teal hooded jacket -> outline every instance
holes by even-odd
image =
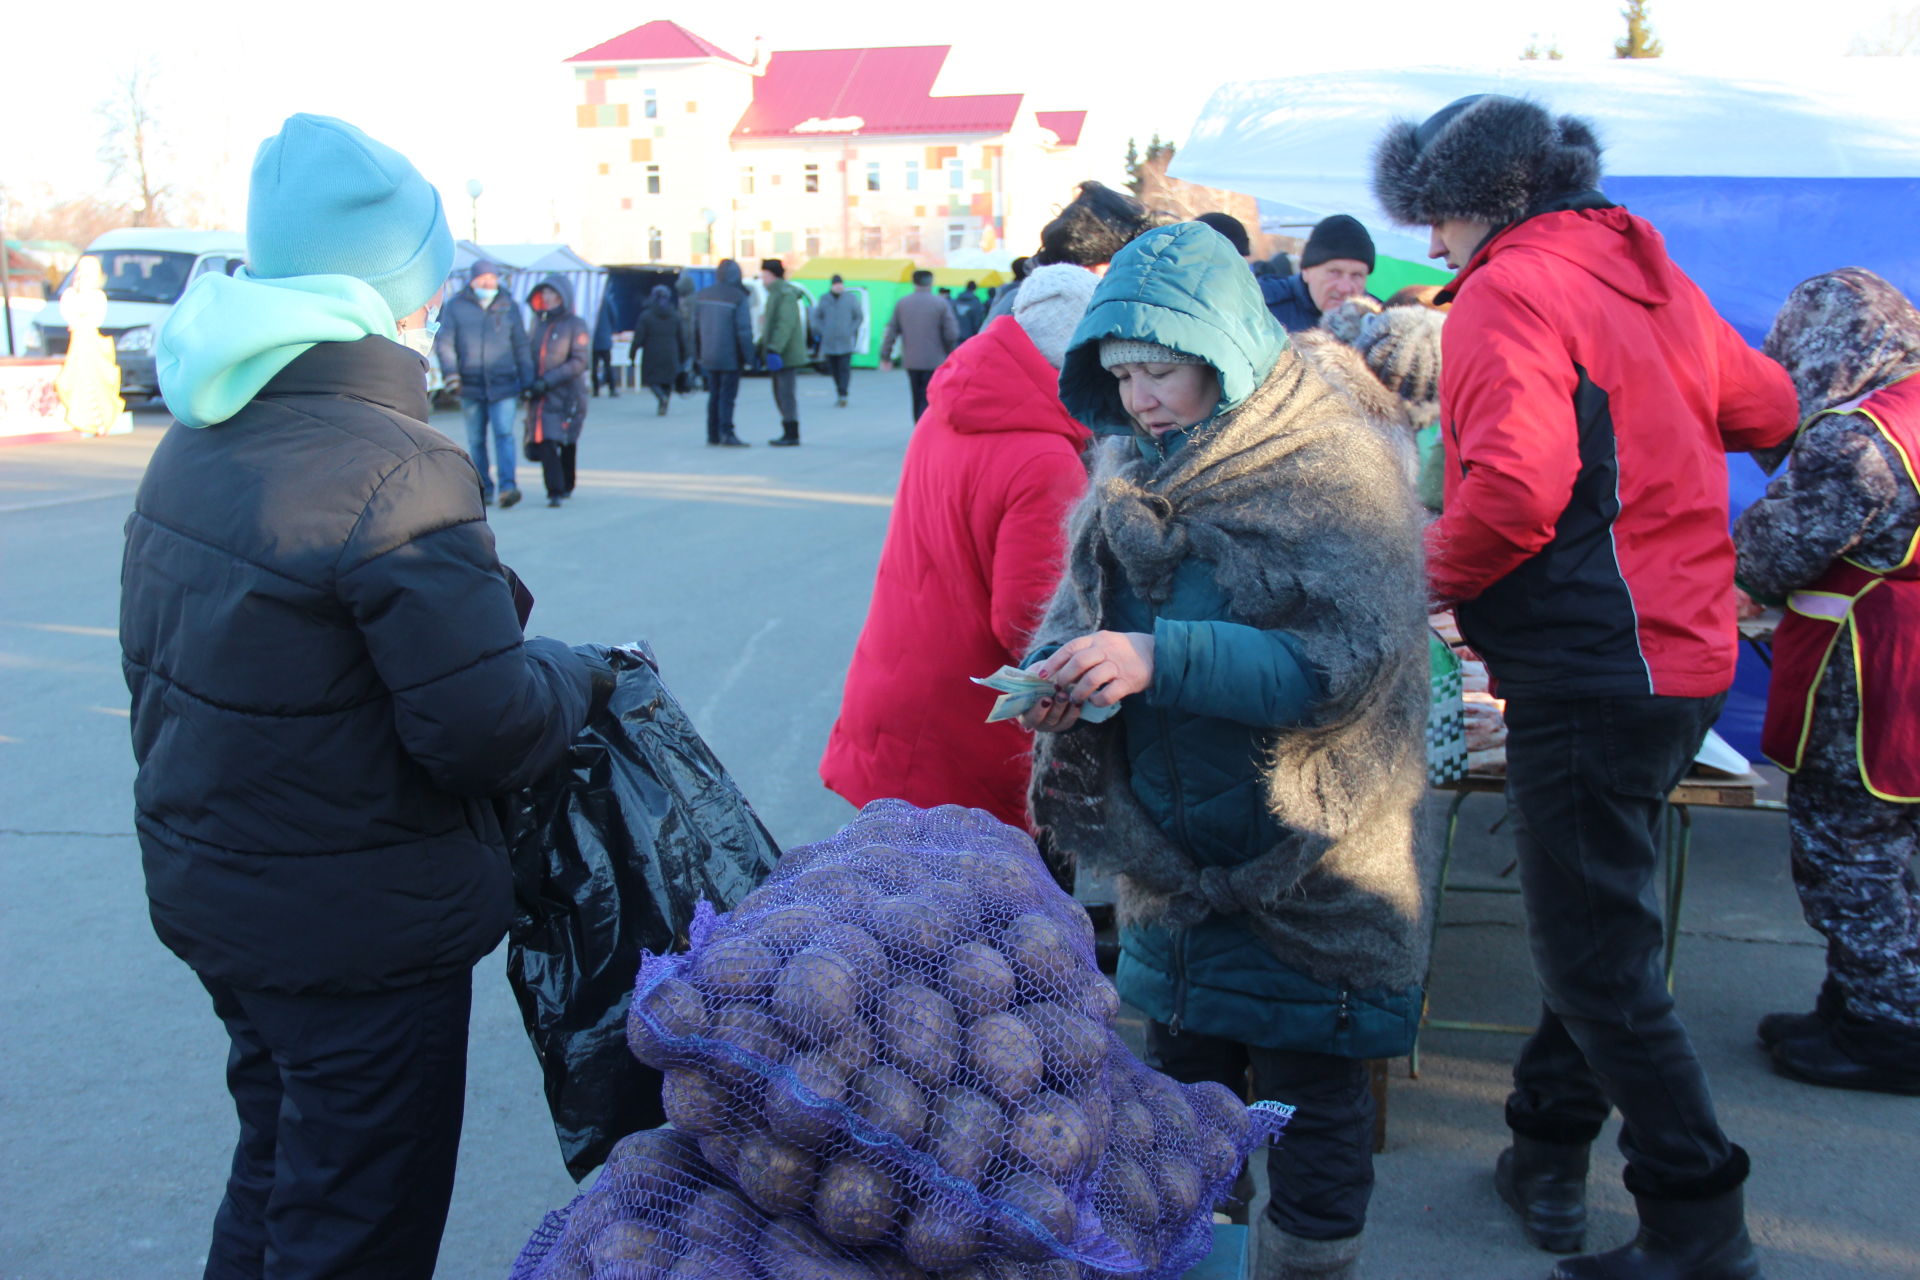
[[[1259,629],[1236,619],[1210,563],[1191,555],[1176,568],[1168,598],[1152,604],[1116,573],[1104,606],[1104,627],[1154,635],[1153,684],[1121,705],[1130,788],[1155,824],[1201,867],[1236,867],[1275,846],[1284,835],[1263,800],[1261,767],[1277,732],[1309,722],[1326,685],[1287,632]],[[1222,392],[1214,416],[1232,411],[1262,386],[1289,342],[1261,299],[1257,283],[1222,236],[1202,224],[1190,223],[1149,233],[1116,257],[1071,341],[1061,374],[1062,398],[1070,413],[1100,435],[1130,435],[1150,465],[1185,448],[1213,419],[1154,441],[1122,409],[1117,380],[1100,364],[1100,340],[1115,337],[1160,344],[1206,360],[1218,375]],[[1271,1047],[1354,1054],[1397,1041],[1406,1033],[1410,992],[1345,992],[1314,981],[1279,957],[1237,917],[1214,914],[1189,929],[1137,923],[1123,928],[1118,987],[1127,1001],[1168,1026]]]

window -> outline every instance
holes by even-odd
[[[804,190],[808,193],[818,193],[820,189],[820,181],[819,166],[815,164],[808,164],[803,167],[804,183]]]
[[[905,189],[909,191],[918,191],[920,187],[920,178],[921,170],[919,161],[909,160],[906,164]]]
[[[741,232],[739,238],[739,249],[737,257],[746,260],[750,260],[758,257],[755,234],[754,230],[748,229]]]
[[[656,164],[650,164],[645,167],[647,194],[661,194],[661,184],[660,167]]]
[[[907,230],[903,237],[903,253],[910,258],[917,258],[922,252],[922,239],[920,230],[916,227]]]
[[[881,178],[880,174],[881,166],[879,162],[868,162],[866,166],[866,190],[870,192],[879,192],[881,188]]]
[[[643,111],[644,118],[652,119],[658,117],[658,102],[655,89],[644,90]]]
[[[817,257],[821,255],[821,231],[817,228],[806,229],[804,236],[805,254],[810,257]]]
[[[956,252],[965,248],[967,236],[967,228],[965,223],[956,222],[947,224],[946,248],[948,252]]]
[[[883,248],[882,228],[877,227],[864,227],[861,233],[861,245],[863,255],[870,257],[879,257]]]
[[[752,165],[741,168],[740,175],[740,190],[742,194],[753,194],[755,190],[755,175]]]
[[[660,262],[664,255],[664,239],[662,231],[655,227],[649,229],[648,245],[649,261],[654,262]]]
[[[963,190],[965,178],[961,160],[956,157],[946,160],[946,169],[951,190]]]

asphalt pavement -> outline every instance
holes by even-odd
[[[115,630],[122,524],[165,415],[142,411],[132,437],[0,447],[0,1280],[185,1280],[199,1275],[236,1128],[222,1078],[227,1042],[200,986],[155,938],[147,920],[131,817],[132,764]],[[538,598],[530,630],[574,642],[648,639],[679,696],[783,845],[830,835],[853,811],[820,786],[816,770],[864,612],[910,425],[905,376],[862,371],[845,410],[822,377],[801,380],[802,448],[767,449],[779,423],[766,382],[746,383],[737,420],[752,450],[706,448],[701,398],[677,398],[664,418],[644,393],[594,401],[581,447],[578,495],[558,511],[542,505],[537,469],[520,464],[527,503],[492,516],[501,551]],[[1753,1155],[1749,1211],[1771,1280],[1920,1277],[1920,1100],[1818,1090],[1774,1077],[1751,1039],[1761,1013],[1810,1005],[1822,969],[1818,940],[1801,922],[1787,872],[1784,818],[1776,814],[1698,813],[1679,967],[1678,997],[1714,1082],[1724,1125]],[[1490,1187],[1513,1036],[1429,1031],[1417,1081],[1396,1063],[1369,1235],[1369,1280],[1517,1280],[1546,1276],[1552,1259],[1527,1247]],[[572,1195],[545,1110],[537,1067],[504,978],[504,948],[477,970],[466,1131],[439,1276],[501,1278],[542,1214]],[[1432,997],[1435,1017],[1525,1023],[1534,1009],[1533,982],[1516,900],[1455,894],[1444,910]],[[1477,797],[1464,811],[1457,877],[1495,879],[1509,860],[1497,797]],[[1606,1247],[1632,1235],[1632,1211],[1611,1145],[1596,1149],[1591,1243]],[[205,477],[207,501],[220,501],[221,477]],[[435,423],[460,439],[457,414]]]

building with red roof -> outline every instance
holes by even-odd
[[[677,262],[700,265],[730,256],[751,264],[764,257],[907,257],[929,265],[1030,252],[1043,225],[1090,167],[1078,152],[1088,113],[1031,110],[1023,93],[944,95],[937,89],[951,46],[782,51],[742,58],[673,21],[657,19],[568,58],[579,92],[574,114],[583,170],[581,248],[594,260],[612,263]]]

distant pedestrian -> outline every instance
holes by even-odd
[[[933,273],[923,269],[912,273],[913,292],[897,301],[884,333],[880,350],[882,371],[891,370],[895,345],[902,347],[902,363],[908,374],[915,423],[927,412],[927,389],[934,372],[959,343],[958,322],[948,301],[932,293]]]
[[[773,397],[781,420],[782,434],[768,442],[774,447],[796,447],[801,443],[796,381],[800,370],[808,361],[807,294],[786,279],[784,262],[774,257],[762,261],[762,282],[767,290],[760,351],[772,385]]]
[[[979,332],[986,322],[986,305],[979,295],[977,281],[968,280],[961,293],[954,300],[960,340],[964,342]]]
[[[541,461],[549,508],[558,508],[574,492],[578,441],[583,430],[589,396],[590,331],[585,321],[572,310],[570,287],[563,276],[553,275],[535,289],[528,302],[534,314],[530,336],[536,373],[531,385],[526,436],[529,454]]]
[[[676,390],[683,395],[690,395],[697,389],[704,389],[704,379],[700,377],[697,361],[696,284],[687,274],[677,274],[673,287],[680,326],[680,365],[675,382]]]
[[[1826,938],[1826,979],[1813,1013],[1768,1015],[1758,1027],[1777,1072],[1809,1083],[1900,1094],[1920,1094],[1920,892],[1911,869],[1920,848],[1920,507],[1920,312],[1889,282],[1861,268],[1844,268],[1798,285],[1775,321],[1764,347],[1793,377],[1803,424],[1791,443],[1786,469],[1734,523],[1740,584],[1787,609],[1776,635],[1763,749],[1790,774],[1787,795],[1794,881],[1807,921]]]
[[[1014,259],[1010,266],[1012,278],[1010,282],[995,290],[987,314],[988,322],[1003,315],[1011,314],[1015,298],[1024,280],[1029,276],[1036,265],[1031,257],[1023,256]]]
[[[1279,319],[1280,309],[1284,309],[1297,285],[1289,285],[1286,280],[1292,275],[1290,264],[1285,272],[1274,272],[1268,263],[1254,257],[1249,232],[1244,224],[1225,212],[1209,212],[1199,216],[1196,220],[1211,227],[1226,237],[1253,272],[1261,292],[1263,303]]]
[[[848,289],[841,275],[833,274],[827,294],[816,303],[812,311],[812,325],[819,342],[819,348],[835,384],[838,407],[845,407],[848,402],[853,355],[859,350],[859,339],[865,320],[865,301],[862,295]]]
[[[1349,298],[1367,296],[1367,282],[1377,262],[1373,240],[1363,225],[1351,216],[1340,214],[1324,219],[1314,227],[1302,252],[1298,275],[1262,278],[1262,288],[1270,313],[1290,332],[1313,328],[1325,314]]]
[[[603,382],[611,399],[618,396],[618,381],[613,364],[614,326],[613,302],[610,295],[602,299],[592,334],[592,395],[598,398]]]
[[[629,365],[639,361],[638,381],[657,397],[659,417],[667,414],[676,380],[682,367],[681,321],[673,290],[664,285],[654,285],[635,327],[629,354]]]
[[[479,476],[484,502],[493,503],[497,490],[489,469],[489,443],[492,447],[499,505],[504,509],[515,505],[521,497],[516,481],[515,416],[519,400],[533,378],[531,354],[521,310],[510,294],[500,287],[500,269],[490,261],[478,260],[470,268],[468,285],[442,308],[434,349],[449,391],[457,392],[462,402],[469,452]]]
[[[1089,271],[1058,265],[1035,273],[1014,317],[996,321],[948,360],[932,382],[929,407],[908,446],[866,620],[848,672],[842,706],[819,770],[826,786],[856,805],[891,796],[924,806],[953,803],[980,808],[1023,830],[1030,826],[1026,800],[1032,740],[1013,722],[984,723],[990,697],[929,698],[923,695],[959,672],[978,676],[1021,661],[1029,635],[1059,575],[1067,511],[1087,487],[1082,452],[1091,435],[1061,406],[1057,367],[1098,281]]]
[[[495,802],[551,773],[613,679],[605,664],[549,639],[526,640],[468,457],[427,422],[428,318],[456,251],[437,193],[405,158],[340,120],[297,114],[260,148],[251,174],[245,273],[197,277],[158,335],[160,391],[177,418],[151,455],[126,530],[119,623],[137,774],[132,793],[150,917],[159,939],[194,971],[231,1041],[224,1068],[240,1131],[206,1253],[207,1277],[373,1277],[424,1280],[433,1275],[455,1177],[465,1101],[473,967],[499,945],[514,914],[513,876]]]
[[[752,357],[754,346],[751,318],[751,301],[737,262],[727,258],[718,264],[715,283],[696,293],[694,303],[696,359],[708,382],[707,439],[708,446],[748,447],[736,434],[733,418],[742,372]]]

